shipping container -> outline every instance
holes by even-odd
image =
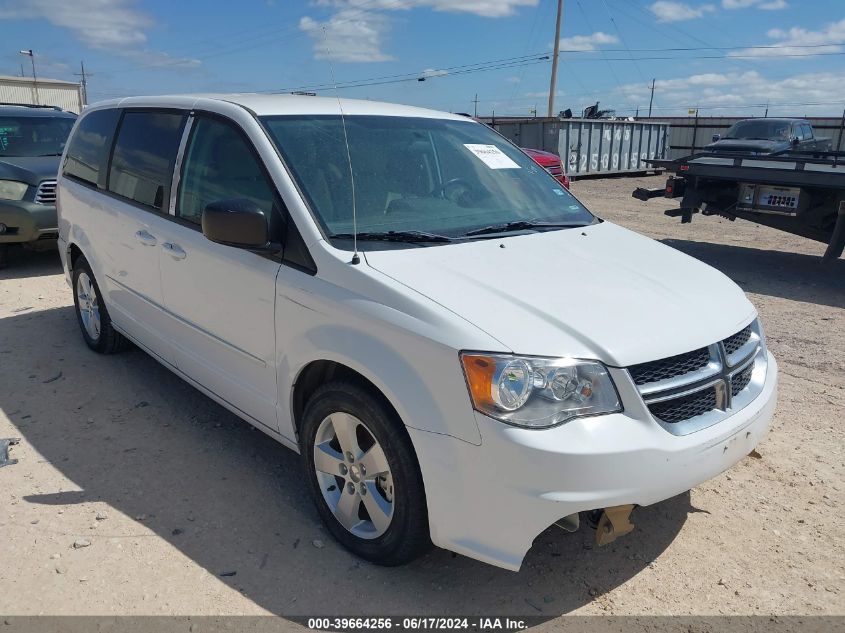
[[[541,119],[520,121],[498,122],[493,126],[505,137],[521,147],[550,151],[560,155],[569,176],[639,172],[651,169],[643,160],[666,157],[669,128],[666,123],[600,119]]]

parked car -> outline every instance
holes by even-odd
[[[717,134],[712,137],[714,142],[705,146],[705,151],[716,152],[746,152],[760,154],[769,154],[789,150],[809,152],[820,151],[830,151],[832,145],[829,138],[816,138],[811,124],[805,119],[785,119],[765,118],[763,119],[748,119],[734,123],[723,137]]]
[[[522,148],[523,151],[553,176],[568,190],[570,186],[570,180],[566,173],[561,160],[559,156],[553,153],[540,150],[526,148]]]
[[[75,115],[55,108],[19,105],[0,105],[0,269],[7,264],[9,248],[14,245],[25,245],[32,248],[45,249],[55,248],[57,233],[55,200],[56,196],[56,177],[63,148],[75,120]]]
[[[366,101],[277,95],[135,97],[91,106],[72,132],[59,179],[59,247],[84,342],[95,352],[113,353],[132,341],[170,370],[249,423],[302,455],[303,475],[328,530],[353,553],[380,564],[404,564],[433,544],[516,571],[536,536],[553,524],[574,531],[583,511],[598,519],[597,541],[604,543],[631,530],[630,510],[675,496],[727,469],[755,448],[768,427],[775,407],[777,369],[755,310],[739,287],[715,269],[664,245],[595,217],[570,193],[551,184],[525,154],[486,126],[457,115]]]

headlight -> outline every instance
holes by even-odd
[[[549,427],[563,423],[576,417],[617,412],[622,410],[618,394],[605,366],[598,362],[558,358],[523,357],[500,354],[462,353],[461,360],[473,404],[477,410],[491,417],[513,425],[537,428]]]
[[[26,183],[10,180],[0,180],[0,199],[13,200],[21,200],[26,192],[28,187]]]

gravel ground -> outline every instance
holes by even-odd
[[[686,494],[635,512],[636,531],[606,548],[593,549],[590,529],[571,535],[551,529],[538,538],[521,573],[507,572],[437,549],[407,567],[388,569],[365,564],[344,551],[323,530],[300,478],[298,457],[234,417],[137,350],[110,357],[95,356],[83,344],[56,255],[20,253],[0,276],[0,437],[21,437],[12,453],[20,462],[0,470],[0,613],[5,614],[407,614],[475,613],[541,616],[548,628],[559,628],[561,614],[710,614],[845,615],[845,556],[843,552],[843,414],[845,410],[845,260],[821,265],[822,245],[749,223],[697,217],[690,226],[664,216],[665,200],[642,203],[630,197],[635,186],[661,186],[661,177],[580,180],[573,191],[601,216],[665,242],[722,270],[744,288],[759,310],[781,371],[779,407],[771,431],[755,456]]]

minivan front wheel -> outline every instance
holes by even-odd
[[[115,353],[125,348],[128,343],[126,339],[114,329],[99,288],[87,260],[82,257],[74,264],[72,282],[76,315],[85,341],[89,348],[100,353],[107,354]]]
[[[303,461],[318,511],[333,536],[348,549],[364,559],[383,565],[400,565],[414,559],[430,545],[425,494],[417,462],[407,434],[393,411],[367,390],[352,382],[333,382],[318,389],[307,403],[303,418],[302,437]]]

